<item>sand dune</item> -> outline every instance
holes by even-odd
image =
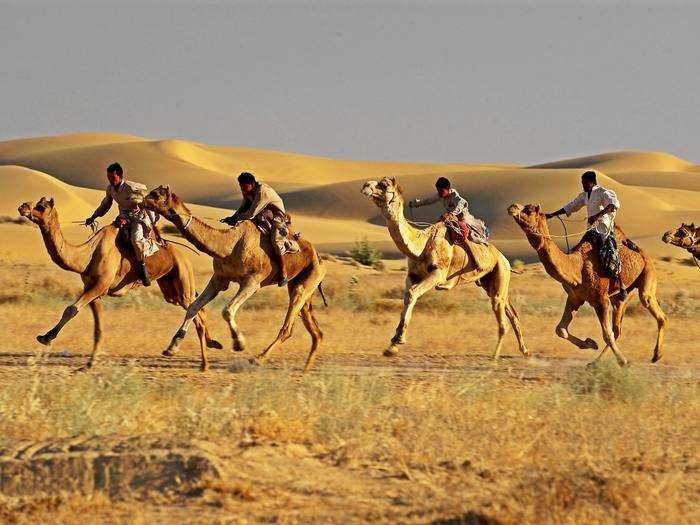
[[[104,170],[111,162],[118,161],[126,168],[127,175],[152,187],[162,184],[169,184],[188,200],[205,204],[230,206],[238,202],[233,191],[236,186],[235,176],[242,171],[253,172],[282,191],[286,191],[386,174],[400,176],[419,173],[431,173],[488,169],[488,164],[483,166],[380,162],[346,161],[256,149],[212,146],[179,140],[149,140],[127,135],[80,134],[55,137],[32,139],[18,140],[0,143],[0,164],[20,165],[47,173],[69,184],[101,190],[105,185]]]
[[[214,224],[239,204],[234,175],[243,170],[252,171],[282,192],[299,230],[322,250],[343,251],[365,236],[389,255],[396,251],[373,204],[360,195],[359,190],[365,180],[388,175],[397,177],[404,189],[406,199],[433,193],[435,177],[445,174],[469,201],[472,212],[486,220],[492,226],[496,240],[510,256],[532,259],[533,253],[504,209],[512,202],[539,203],[548,210],[560,207],[580,191],[579,179],[582,169],[593,168],[602,173],[600,182],[618,193],[623,204],[617,222],[652,253],[665,254],[669,250],[657,239],[662,232],[683,220],[697,220],[700,207],[700,173],[697,166],[671,155],[652,152],[619,152],[547,163],[524,168],[511,165],[470,165],[348,161],[253,149],[213,146],[180,140],[152,140],[129,135],[105,134],[79,134],[0,142],[0,164],[16,164],[0,166],[0,215],[15,215],[18,203],[45,195],[55,197],[63,220],[80,220],[90,214],[101,198],[105,183],[104,167],[116,159],[125,166],[130,177],[150,185],[168,184],[181,196],[193,204],[194,212]],[[439,205],[415,210],[415,220],[432,222],[441,212]],[[554,220],[551,225],[553,233],[561,233],[560,222]],[[569,232],[584,228],[584,223],[569,224]],[[80,237],[85,233],[78,229],[74,235]],[[584,220],[582,213],[571,219]]]
[[[678,172],[696,168],[691,163],[672,155],[661,152],[645,152],[623,151],[563,160],[530,166],[529,168],[540,169],[593,169],[609,173],[636,171]]]

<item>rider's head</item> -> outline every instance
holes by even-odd
[[[449,193],[451,188],[451,184],[449,180],[445,177],[441,177],[437,179],[435,186],[440,197],[445,198]]]
[[[256,184],[256,180],[253,174],[246,172],[242,172],[238,177],[239,185],[243,194],[247,194],[251,192],[254,188]]]
[[[592,190],[595,185],[596,187],[597,183],[596,173],[593,171],[587,171],[582,175],[581,180],[583,189],[587,192]]]
[[[115,187],[119,186],[123,180],[123,169],[119,163],[112,163],[107,168],[107,178],[111,185]]]

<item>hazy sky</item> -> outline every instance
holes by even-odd
[[[173,137],[218,144],[271,148],[340,158],[531,163],[619,149],[649,149],[666,151],[700,162],[700,5],[678,3],[560,2],[477,3],[411,2],[160,2],[153,0],[141,2],[0,2],[0,139],[80,131],[116,131],[156,138]]]

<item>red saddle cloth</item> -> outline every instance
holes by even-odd
[[[445,224],[447,228],[450,243],[455,244],[461,244],[466,243],[469,239],[471,229],[469,225],[462,221],[452,220],[446,220]]]

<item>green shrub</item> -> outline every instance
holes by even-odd
[[[354,260],[363,265],[373,267],[378,267],[381,263],[381,253],[364,238],[363,240],[357,241],[354,248],[350,252],[350,257]]]

